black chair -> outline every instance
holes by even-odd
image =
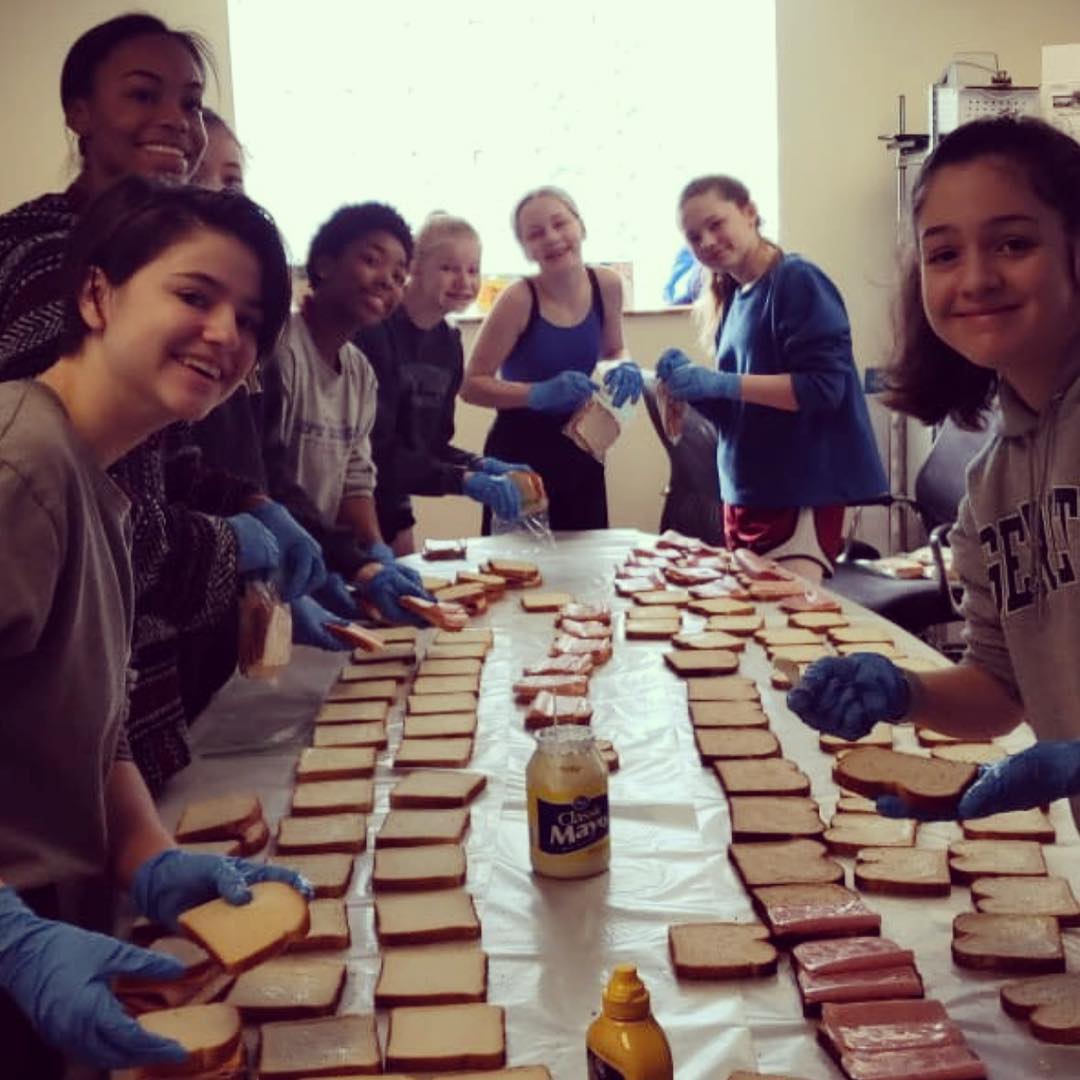
[[[930,627],[960,620],[955,596],[945,570],[943,551],[949,530],[955,522],[959,504],[964,493],[966,466],[994,434],[994,423],[981,432],[964,431],[947,419],[942,425],[927,456],[916,477],[913,496],[890,495],[885,504],[905,507],[916,516],[926,533],[934,562],[934,579],[895,579],[881,574],[861,560],[876,559],[880,554],[869,545],[858,542],[850,544],[841,556],[833,576],[827,583],[831,590],[881,615],[917,635],[925,635]]]
[[[716,460],[718,438],[715,426],[691,405],[687,408],[681,440],[674,445],[665,435],[656,398],[655,374],[645,371],[643,394],[647,410],[657,435],[669,458],[670,472],[659,528],[661,532],[671,529],[714,545],[723,545],[723,512],[719,494],[719,484]]]

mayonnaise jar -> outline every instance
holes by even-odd
[[[608,870],[610,859],[608,788],[608,769],[597,748],[591,730],[577,725],[556,725],[539,731],[536,736],[537,745],[526,772],[531,861],[534,872],[544,876],[567,879],[597,875]]]

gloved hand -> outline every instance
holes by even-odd
[[[612,397],[612,404],[617,408],[621,407],[628,399],[635,405],[640,398],[643,388],[643,380],[641,372],[637,365],[630,361],[624,361],[607,372],[604,377],[604,384]]]
[[[491,476],[484,473],[471,473],[465,476],[462,488],[464,494],[490,508],[497,517],[509,521],[517,520],[522,514],[522,500],[520,492],[514,481],[505,476]]]
[[[316,603],[330,612],[346,620],[353,620],[360,614],[354,598],[341,575],[333,572],[328,574],[327,579],[323,585],[311,591],[310,595]]]
[[[398,602],[401,596],[411,595],[430,600],[434,599],[430,594],[403,572],[406,568],[395,565],[385,566],[369,580],[360,585],[361,595],[375,606],[383,617],[395,623],[405,623],[417,626],[427,626],[426,622],[418,616],[402,608]]]
[[[498,476],[511,472],[531,471],[533,467],[523,464],[508,463],[494,457],[481,457],[477,464],[478,470],[489,475]]]
[[[68,1055],[99,1069],[121,1069],[144,1064],[175,1064],[187,1060],[187,1053],[179,1043],[147,1032],[125,1012],[109,988],[110,978],[121,975],[160,980],[182,977],[185,967],[175,958],[145,950],[67,924],[38,917],[19,898],[12,888],[0,888],[0,985],[21,1008],[42,1038]]]
[[[532,385],[528,393],[527,404],[530,409],[541,412],[562,413],[571,413],[587,401],[597,387],[583,372],[571,370],[563,372],[552,378]]]
[[[898,720],[907,714],[911,699],[911,687],[905,674],[887,658],[875,653],[856,653],[846,657],[827,657],[811,664],[796,687],[787,694],[787,706],[805,722],[818,731],[851,740],[866,736],[877,722]]]
[[[276,578],[283,599],[288,600],[312,591],[325,581],[327,573],[320,545],[292,516],[287,509],[277,502],[267,501],[257,506],[249,512],[272,533],[278,544],[281,560],[279,572]]]
[[[978,779],[965,792],[957,806],[956,819],[978,818],[1005,812],[1032,808],[1080,793],[1080,740],[1041,742],[1021,752],[980,768]],[[887,817],[919,817],[923,819],[940,818],[947,815],[929,815],[917,813],[897,796],[883,796],[878,799],[878,812]]]
[[[383,541],[377,541],[370,544],[367,550],[369,556],[372,561],[380,562],[386,565],[393,565],[395,561],[396,557],[391,547]]]
[[[259,864],[240,858],[203,854],[192,854],[174,848],[165,850],[146,860],[136,871],[131,888],[132,897],[138,910],[149,919],[175,930],[178,915],[189,908],[219,897],[234,905],[243,905],[251,900],[250,885],[264,881],[279,881],[290,885],[308,899],[315,895],[311,885],[300,875],[283,867]]]
[[[339,617],[323,607],[311,596],[302,596],[290,602],[290,608],[292,616],[292,640],[294,644],[306,645],[329,651],[349,651],[350,645],[336,638],[326,630],[324,624],[328,622],[339,625],[347,625],[350,620]]]
[[[694,363],[680,349],[668,349],[659,359],[656,368],[657,375],[672,396],[681,400],[692,401],[714,398],[738,399],[741,394],[741,377],[733,373],[713,371]]]
[[[224,519],[235,535],[237,550],[237,569],[240,574],[254,573],[267,576],[280,565],[281,558],[279,545],[272,532],[251,513],[241,513]]]

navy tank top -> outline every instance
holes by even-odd
[[[535,283],[530,279],[525,279],[532,298],[532,308],[528,323],[503,363],[501,371],[502,377],[509,381],[529,383],[542,382],[566,371],[575,370],[591,375],[600,357],[604,319],[603,303],[596,272],[587,266],[592,292],[592,304],[585,318],[573,327],[556,326],[542,316]]]

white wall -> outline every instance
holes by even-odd
[[[177,29],[198,31],[210,42],[220,79],[210,79],[205,100],[231,119],[232,99],[228,33],[227,0],[90,0],[0,0],[0,146],[4,147],[5,166],[0,171],[0,211],[49,191],[62,190],[73,179],[78,167],[72,144],[67,139],[59,97],[60,70],[68,49],[83,31],[113,16],[133,10],[156,15]]]

